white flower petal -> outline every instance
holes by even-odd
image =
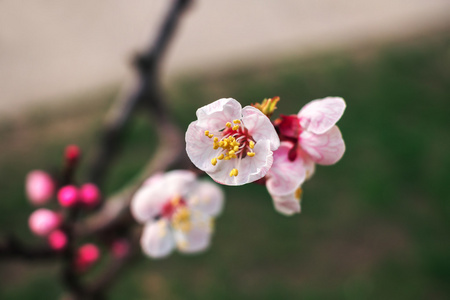
[[[154,218],[161,213],[161,209],[165,202],[169,200],[171,196],[170,191],[163,188],[164,186],[158,183],[159,184],[151,184],[143,186],[135,193],[131,202],[130,206],[131,212],[133,216],[138,222],[143,223],[151,221]]]
[[[186,170],[174,170],[166,173],[163,182],[161,182],[164,188],[169,190],[172,195],[178,195],[182,196],[187,194],[192,187],[196,180],[196,176],[194,172]]]
[[[211,163],[211,159],[219,155],[219,150],[213,150],[213,142],[210,138],[206,137],[204,133],[205,129],[198,126],[198,120],[190,124],[187,131],[185,136],[186,144],[186,151],[190,159],[197,168],[206,172],[211,171],[215,169]]]
[[[207,249],[210,243],[212,230],[211,229],[211,218],[207,218],[203,223],[198,221],[192,224],[192,227],[189,231],[185,232],[178,230],[174,230],[174,236],[177,248],[180,252],[187,253],[201,252]]]
[[[337,126],[333,126],[331,129],[323,134],[317,135],[311,132],[307,131],[302,132],[299,137],[299,144],[302,150],[308,154],[314,162],[323,165],[330,165],[335,163],[340,160],[343,155],[345,151],[345,144],[342,138],[342,136]]]
[[[173,250],[175,245],[172,233],[170,230],[169,225],[167,220],[163,219],[155,222],[147,223],[144,227],[143,232],[141,238],[141,246],[144,253],[149,256],[153,258],[162,258],[168,256]]]
[[[254,107],[246,106],[242,111],[242,120],[249,133],[254,139],[257,142],[261,140],[270,140],[270,150],[274,151],[279,147],[280,141],[277,133],[274,127],[269,118],[265,115],[259,110]]]
[[[204,181],[200,181],[193,189],[190,193],[187,200],[189,207],[193,208],[211,216],[217,216],[221,212],[223,205],[224,199],[224,195],[222,189],[216,184],[206,180]]]
[[[291,142],[282,142],[280,147],[273,153],[274,160],[272,166],[267,174],[267,178],[266,185],[271,195],[284,195],[292,193],[305,181],[306,171],[303,160],[298,154],[294,161],[289,161],[288,154],[293,146]]]
[[[137,221],[143,223],[150,221],[155,217],[161,213],[161,210],[164,204],[172,198],[176,196],[183,196],[187,194],[196,180],[196,176],[194,172],[183,170],[175,170],[166,173],[161,177],[155,177],[155,180],[149,180],[134,195],[130,206],[132,214]]]
[[[270,149],[271,145],[269,140],[264,140],[257,143],[253,149],[256,154],[253,158],[248,156],[242,159],[232,159],[227,161],[223,160],[218,162],[214,171],[215,172],[207,172],[215,181],[225,185],[230,185],[235,186],[244,184],[255,181],[265,176],[272,165],[273,161],[273,154]],[[230,173],[235,167],[239,173],[237,176],[229,176]]]
[[[315,100],[310,102],[303,107],[298,114],[300,120],[300,124],[303,130],[309,131],[316,134],[322,134],[331,129],[341,117],[346,107],[345,101],[339,97],[327,97],[327,98]]]
[[[198,109],[196,113],[198,120],[198,126],[204,130],[215,131],[225,127],[226,122],[231,122],[236,119],[241,119],[241,112],[242,108],[239,102],[232,98],[222,98]]]
[[[296,197],[295,192],[290,194],[282,196],[272,195],[272,197],[275,209],[279,212],[285,215],[289,216],[301,212],[300,199]]]

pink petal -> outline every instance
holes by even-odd
[[[283,196],[272,196],[273,201],[275,209],[279,212],[285,215],[289,216],[301,212],[300,199],[296,198],[295,193],[293,193]]]
[[[188,203],[189,207],[193,208],[211,216],[217,216],[221,212],[223,205],[224,199],[224,195],[221,188],[216,184],[206,180],[198,183],[190,193],[188,197]]]
[[[255,108],[250,106],[246,106],[242,111],[242,120],[244,125],[248,130],[249,133],[253,138],[256,142],[264,140],[268,140],[270,143],[270,150],[274,151],[279,147],[280,141],[277,133],[274,127],[269,118],[265,115],[259,110]]]
[[[303,159],[299,156],[293,161],[289,161],[288,154],[293,146],[291,142],[282,142],[280,147],[274,152],[274,160],[271,168],[267,174],[267,178],[266,185],[271,195],[284,195],[292,193],[302,184],[305,179],[305,169]]]
[[[172,233],[170,230],[168,220],[162,219],[156,222],[152,222],[145,225],[140,241],[143,252],[147,255],[153,258],[162,258],[168,256],[172,251],[175,246]]]
[[[341,98],[337,97],[328,97],[326,98],[312,101],[303,107],[298,114],[298,118],[300,119],[300,124],[303,130],[309,131],[316,134],[322,134],[332,128],[341,117],[346,107],[345,101]]]
[[[222,98],[212,103],[202,107],[198,109],[196,113],[198,120],[198,126],[205,129],[202,130],[216,131],[224,128],[226,123],[241,118],[241,112],[242,108],[239,102],[232,98]]]
[[[315,164],[313,160],[308,157],[304,159],[305,175],[305,180],[308,180],[314,175],[315,171]]]
[[[341,132],[339,130],[337,126],[333,126],[330,130],[323,134],[319,135],[313,133],[308,131],[305,131],[300,134],[299,141],[300,146],[303,151],[307,153],[314,162],[323,165],[330,165],[335,163],[340,160],[343,155],[345,151],[345,144],[342,138]]]

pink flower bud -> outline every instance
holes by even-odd
[[[82,186],[80,190],[80,200],[85,206],[89,207],[93,207],[99,204],[101,196],[100,192],[98,188],[95,184],[89,183],[87,183]]]
[[[58,192],[57,198],[61,206],[66,207],[71,207],[75,205],[79,198],[79,193],[78,189],[74,186],[73,185],[69,185],[61,188]]]
[[[53,211],[46,209],[38,209],[31,214],[29,220],[29,226],[32,232],[37,235],[41,236],[45,236],[54,230],[60,225],[61,221],[61,216]]]
[[[68,145],[65,150],[65,152],[64,157],[67,162],[72,164],[77,162],[79,159],[81,155],[81,151],[79,147],[76,145]]]
[[[75,267],[80,271],[85,271],[90,267],[98,260],[100,256],[100,252],[97,246],[93,244],[85,244],[78,249],[77,256],[75,262]]]
[[[55,189],[55,185],[51,176],[47,173],[43,171],[39,170],[35,170],[30,172],[29,172],[26,178],[26,192],[27,196],[31,203],[37,205],[41,205],[46,203],[50,200],[54,193]]]
[[[125,239],[119,239],[117,240],[116,240],[112,243],[111,248],[112,255],[117,258],[122,258],[126,256],[129,252],[130,250],[130,246],[129,242]]]
[[[66,234],[63,231],[59,230],[55,230],[57,231],[53,231],[48,237],[48,242],[51,248],[58,251],[63,249],[66,247],[67,243],[67,238]]]

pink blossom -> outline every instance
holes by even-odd
[[[273,151],[279,147],[279,138],[270,120],[259,110],[251,106],[241,107],[240,103],[231,98],[223,98],[198,109],[196,113],[198,119],[190,124],[186,133],[186,149],[189,157],[195,166],[209,174],[216,182],[227,185],[241,185],[255,181],[265,176],[272,164],[273,158]]]
[[[48,209],[43,209],[43,208],[35,211],[30,215],[29,220],[29,226],[32,232],[37,235],[42,236],[46,236],[54,230],[60,225],[61,221],[61,216],[57,213]]]
[[[323,165],[330,165],[335,163],[340,160],[345,151],[345,145],[340,130],[335,124],[341,118],[346,106],[345,102],[342,98],[336,97],[328,97],[326,98],[312,101],[304,106],[300,111],[297,116],[283,116],[276,121],[282,140],[296,141],[298,145],[298,150],[296,154],[301,155],[305,161],[311,160],[315,163]]]
[[[59,202],[61,206],[66,207],[71,207],[75,205],[78,202],[79,198],[79,193],[78,188],[72,185],[68,185],[61,188],[58,192],[57,197]]]
[[[28,198],[33,204],[37,205],[41,205],[47,203],[52,197],[55,191],[55,185],[53,180],[49,174],[43,171],[39,170],[36,170],[29,172],[26,178],[26,193]]]
[[[54,230],[48,237],[48,242],[51,248],[58,251],[63,249],[66,247],[68,240],[67,242],[67,237],[65,233],[61,230]]]
[[[84,205],[88,207],[93,207],[97,206],[100,202],[101,196],[100,192],[98,188],[95,184],[89,183],[85,183],[87,184],[82,185],[79,192],[79,196],[80,202]]]
[[[223,193],[217,185],[207,181],[198,181],[193,171],[175,170],[159,176],[156,180],[147,180],[145,185],[140,188],[134,196],[131,203],[131,211],[135,219],[139,222],[145,224],[141,240],[141,246],[145,254],[154,258],[167,257],[176,247],[180,252],[191,253],[205,250],[209,245],[213,228],[213,218],[219,214],[223,205]]]

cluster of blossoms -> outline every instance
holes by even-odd
[[[342,156],[345,151],[345,145],[336,123],[342,115],[346,106],[343,98],[331,97],[312,101],[303,107],[297,115],[282,116],[273,122],[269,120],[280,98],[276,97],[254,105],[242,108],[239,102],[231,98],[220,99],[197,110],[197,120],[189,125],[186,135],[186,151],[194,165],[211,176],[216,182],[226,185],[241,185],[255,181],[265,184],[273,200],[276,210],[286,215],[300,212],[301,184],[311,177],[315,169],[315,164],[328,165],[336,163]]]
[[[302,184],[314,174],[315,164],[330,165],[338,162],[345,152],[345,145],[336,123],[342,115],[346,106],[343,98],[331,97],[313,101],[304,106],[297,115],[282,116],[272,122],[270,119],[280,98],[276,97],[242,108],[239,102],[230,98],[220,99],[197,110],[197,120],[190,124],[185,135],[187,154],[196,167],[205,172],[216,182],[225,185],[235,186],[254,182],[266,185],[267,189],[273,200],[275,209],[282,214],[289,215],[300,212],[300,201],[302,194]],[[141,239],[141,247],[148,256],[155,258],[161,258],[169,255],[175,247],[181,252],[190,253],[204,250],[209,244],[212,231],[213,218],[219,214],[223,204],[223,195],[219,187],[210,181],[198,181],[192,171],[175,170],[164,174],[158,174],[147,180],[134,196],[131,203],[131,212],[137,221],[145,225]]]
[[[56,251],[64,251],[68,245],[67,227],[66,220],[70,210],[75,209],[92,210],[99,206],[101,202],[101,194],[97,186],[91,183],[86,183],[78,187],[72,184],[65,185],[45,171],[39,170],[34,170],[29,173],[26,178],[26,193],[27,197],[32,204],[36,206],[41,206],[46,205],[55,207],[54,201],[60,204],[54,209],[44,208],[40,208],[36,210],[30,215],[28,223],[31,231],[36,235],[47,239],[49,246]],[[74,265],[78,270],[82,271],[86,270],[98,260],[100,256],[100,251],[96,245],[89,243],[80,246],[76,253]],[[80,151],[77,146],[71,145],[66,148],[64,158],[65,164],[63,173],[72,173],[80,157]]]

